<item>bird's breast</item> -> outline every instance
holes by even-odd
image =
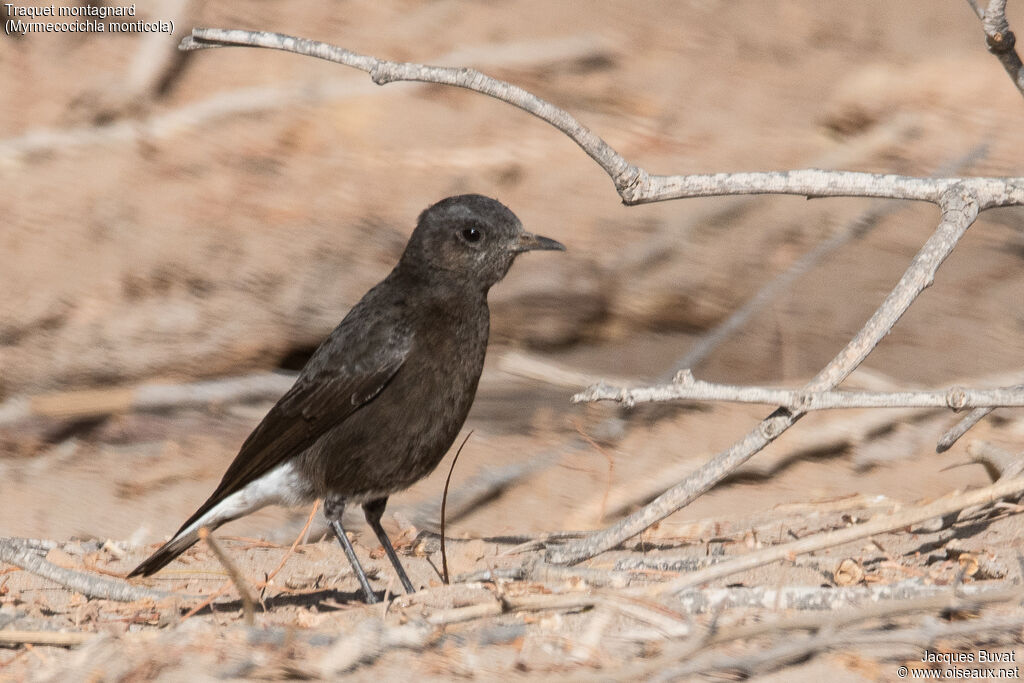
[[[325,467],[320,476],[324,491],[348,496],[353,501],[369,496],[379,497],[384,492],[401,490],[427,475],[436,467],[453,443],[464,423],[474,399],[486,352],[489,323],[486,306],[472,315],[440,316],[416,328],[409,354],[400,369],[378,396],[320,439],[310,451],[322,453]]]

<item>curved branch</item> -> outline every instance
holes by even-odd
[[[546,121],[568,136],[596,162],[612,179],[620,195],[636,184],[641,171],[630,164],[608,144],[567,112],[515,85],[493,78],[473,69],[430,66],[416,63],[405,63],[379,59],[325,43],[272,32],[258,32],[233,29],[195,28],[190,36],[183,38],[179,48],[185,51],[212,47],[247,46],[275,49],[327,60],[364,71],[379,85],[400,81],[427,82],[455,86],[479,92],[513,105]]]
[[[939,203],[944,193],[957,184],[968,186],[982,209],[999,206],[1024,204],[1024,178],[923,178],[887,174],[829,171],[811,169],[777,172],[680,175],[653,175],[629,162],[605,141],[564,110],[515,85],[488,76],[474,69],[430,66],[412,62],[395,62],[357,53],[325,43],[276,33],[232,29],[194,28],[191,36],[182,40],[180,50],[193,50],[213,47],[248,46],[280,50],[326,60],[363,70],[379,85],[400,81],[426,82],[454,86],[481,93],[512,105],[538,117],[567,135],[609,175],[624,203],[630,205],[684,198],[749,194],[790,194],[809,197],[830,197],[853,196],[916,200]]]

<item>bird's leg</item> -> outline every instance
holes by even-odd
[[[366,603],[371,604],[380,602],[371,588],[367,577],[342,526],[342,518],[346,503],[344,498],[335,496],[327,496],[324,501],[324,513],[332,530],[340,543],[361,587]]]
[[[389,539],[381,525],[381,520],[388,500],[387,496],[363,504],[363,509],[366,520],[375,533],[379,541],[382,545],[400,580],[406,592],[412,594],[415,590],[404,569]]]

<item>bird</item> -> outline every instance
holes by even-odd
[[[407,488],[434,470],[456,439],[473,403],[485,358],[489,334],[488,290],[504,278],[519,254],[536,250],[565,250],[563,243],[525,231],[518,217],[499,201],[476,193],[445,198],[424,210],[394,270],[363,296],[309,358],[292,385],[246,439],[212,494],[166,543],[128,574],[128,578],[153,575],[198,541],[201,527],[209,531],[270,504],[293,506],[323,499],[325,516],[357,578],[365,603],[379,602],[343,528],[342,517],[347,505],[361,505],[366,521],[376,535],[406,592],[416,592],[380,522],[390,495]]]

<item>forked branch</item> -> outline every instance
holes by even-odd
[[[803,389],[805,393],[829,391],[833,389],[861,364],[866,357],[889,332],[923,290],[932,284],[937,270],[978,215],[978,203],[970,191],[960,186],[956,186],[941,197],[942,218],[936,230],[915,257],[897,285],[858,333]],[[795,424],[807,412],[780,407],[762,421],[739,441],[641,509],[611,526],[582,539],[548,549],[548,560],[555,563],[572,563],[581,561],[616,546],[693,501]]]

